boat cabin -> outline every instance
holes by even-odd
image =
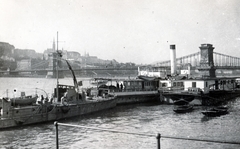
[[[124,80],[123,83],[123,89],[126,91],[134,91],[149,90],[156,90],[158,87],[158,81],[148,81],[139,79],[136,79],[132,80]]]
[[[151,67],[153,66],[140,66],[142,67],[138,67],[138,76],[154,77],[157,78],[166,78],[164,77],[168,74],[170,74],[170,70],[167,67],[163,66]]]
[[[58,98],[57,101],[60,102],[62,97],[65,96],[66,98],[70,98],[71,96],[71,98],[75,97],[76,100],[76,91],[74,86],[64,85],[58,85],[58,97],[57,95],[57,88],[54,89],[54,97],[57,97],[55,98],[59,97]]]
[[[231,78],[216,78],[212,79],[195,79],[177,80],[160,80],[159,83],[159,89],[162,90],[182,90],[192,92],[198,92],[202,91],[204,93],[208,93],[212,90],[232,90],[236,88],[237,87],[237,83],[235,79]]]

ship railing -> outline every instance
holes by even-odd
[[[56,149],[59,149],[59,143],[58,126],[72,127],[88,129],[92,130],[101,131],[109,132],[114,133],[119,133],[129,135],[141,136],[148,137],[153,137],[157,139],[157,149],[160,149],[161,147],[161,138],[168,139],[180,140],[195,141],[209,143],[216,143],[236,145],[240,145],[240,142],[235,141],[217,140],[204,139],[192,138],[188,136],[186,137],[180,137],[174,136],[162,135],[159,133],[157,133],[157,135],[142,133],[137,133],[126,131],[122,131],[111,129],[102,128],[96,127],[92,127],[77,125],[68,124],[64,123],[60,123],[56,121],[54,123],[55,127],[56,139]]]
[[[200,90],[201,91],[200,87],[199,89],[192,89],[194,90],[191,89],[185,90],[182,88],[173,88],[175,89],[169,88],[160,88],[159,91],[161,91],[163,93],[169,93],[167,94],[176,93],[180,93],[189,94],[200,95],[201,94]]]
[[[179,93],[184,91],[184,87],[166,87],[168,88],[164,87],[162,88],[160,88],[158,89],[164,93],[173,92],[179,92]]]
[[[110,92],[134,92],[147,91],[158,91],[157,87],[156,89],[150,88],[151,89],[147,89],[133,88],[131,89],[124,89],[120,90],[122,89],[116,90],[110,90]]]

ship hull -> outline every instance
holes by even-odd
[[[170,103],[172,103],[176,105],[183,105],[187,104],[191,102],[195,99],[196,95],[184,93],[178,93],[170,92],[166,92],[168,93],[163,93],[163,96],[169,100],[166,100]]]
[[[114,93],[114,97],[115,96],[117,101],[117,105],[131,104],[138,103],[156,102],[160,101],[159,100],[160,93],[159,95],[158,91],[133,91],[131,92],[118,92]]]
[[[216,91],[211,91],[207,94],[202,95],[202,105],[219,105],[232,99],[240,96],[240,90],[234,90],[230,91],[222,90],[214,90]]]
[[[113,99],[98,101],[89,101],[85,103],[75,104],[61,105],[63,104],[55,105],[43,105],[29,106],[18,108],[12,108],[8,113],[9,117],[2,117],[0,120],[0,129],[5,128],[15,127],[17,126],[33,124],[52,121],[64,119],[78,116],[95,112],[108,109],[110,108],[114,108],[116,105],[116,101],[113,97]]]

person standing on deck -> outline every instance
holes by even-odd
[[[119,92],[119,83],[117,81],[117,89]]]
[[[123,89],[123,84],[121,82],[120,86],[122,92]]]

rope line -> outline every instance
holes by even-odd
[[[90,127],[78,125],[74,125],[70,124],[60,123],[59,122],[56,124],[63,126],[72,127],[85,128],[95,130],[105,131],[109,132],[118,133],[127,134],[143,136],[148,137],[155,137],[155,139],[157,135],[145,134],[141,133],[137,133],[121,131],[110,129],[98,128],[94,127]],[[216,143],[229,144],[233,144],[240,145],[240,142],[228,141],[215,140],[201,139],[192,138],[178,137],[171,136],[161,135],[161,138],[173,139],[178,140],[187,140],[192,141],[207,142]]]
[[[100,128],[92,127],[83,126],[77,125],[67,124],[61,123],[57,123],[58,125],[72,127],[84,128],[96,130],[104,131],[118,133],[127,134],[136,135],[143,136],[152,137],[156,137],[156,135],[152,135],[140,133],[136,133],[128,132],[121,131],[109,129]]]
[[[182,140],[196,141],[203,142],[208,142],[215,143],[230,144],[235,144],[240,145],[240,142],[228,141],[214,140],[203,139],[189,138],[179,137],[167,136],[161,135],[162,138],[174,139],[177,140],[175,139]]]

